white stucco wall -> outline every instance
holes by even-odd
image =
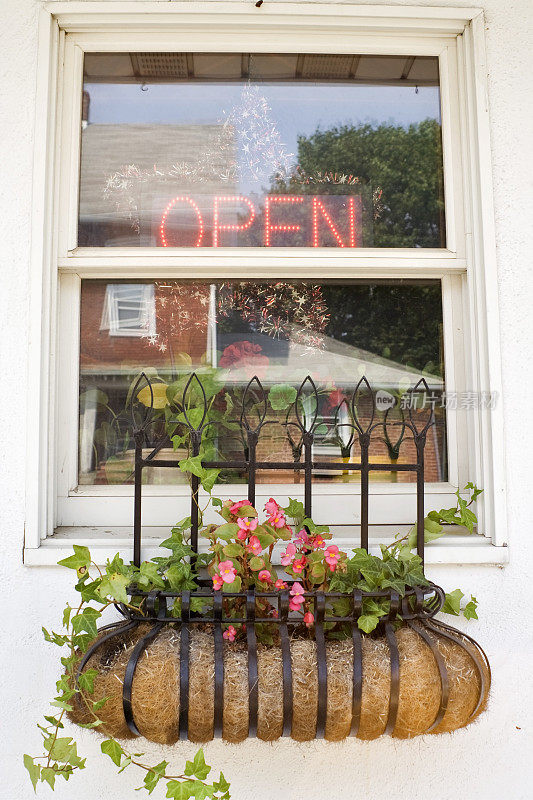
[[[350,741],[336,745],[318,742],[302,746],[287,740],[271,745],[253,741],[235,747],[216,742],[205,747],[207,760],[231,779],[234,800],[326,800],[349,797],[423,800],[430,795],[437,800],[489,800],[502,797],[519,800],[533,797],[532,679],[533,628],[526,604],[531,603],[531,575],[533,571],[533,535],[531,491],[531,436],[530,411],[533,386],[531,365],[533,280],[530,251],[532,140],[531,88],[533,37],[531,0],[486,0],[476,3],[486,9],[488,63],[500,309],[506,439],[510,565],[503,567],[432,567],[430,576],[445,587],[466,586],[480,601],[480,621],[468,627],[487,649],[495,673],[490,708],[474,726],[451,735],[402,742],[386,738],[370,743]],[[70,588],[69,577],[61,568],[23,567],[24,499],[30,221],[38,0],[1,0],[0,65],[2,176],[0,183],[0,295],[2,302],[0,345],[0,394],[1,398],[0,455],[3,488],[0,515],[0,574],[3,593],[0,657],[2,681],[0,799],[13,800],[34,796],[21,762],[21,752],[37,753],[41,741],[33,724],[47,709],[47,700],[53,692],[57,666],[55,649],[43,643],[40,626],[54,627]],[[134,797],[135,775],[117,775],[112,763],[100,757],[98,737],[77,731],[89,768],[58,789],[57,798],[123,800]],[[170,749],[146,747],[156,760],[167,759],[177,766],[193,752],[193,745],[181,744]],[[412,5],[473,6],[458,0],[411,1]]]

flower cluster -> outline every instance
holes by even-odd
[[[289,609],[292,614],[302,614],[302,623],[309,628],[313,626],[312,600],[308,594],[318,588],[327,591],[332,577],[346,569],[347,555],[328,542],[331,537],[327,526],[318,526],[305,516],[303,506],[299,501],[291,500],[288,507],[284,507],[271,497],[264,505],[264,521],[260,520],[258,511],[246,500],[220,502],[219,512],[224,519],[224,525],[210,527],[203,532],[211,541],[210,549],[213,555],[208,568],[215,591],[238,593],[255,587],[258,593],[256,604],[264,617],[278,618],[277,601],[262,597],[260,593],[271,591],[289,591]],[[274,548],[282,545],[280,562],[284,575],[279,575],[272,562]],[[233,598],[228,608],[234,609],[230,616],[242,616],[241,598]],[[240,625],[226,627],[224,638],[232,643],[236,639]],[[294,581],[285,579],[288,574]]]

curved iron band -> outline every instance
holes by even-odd
[[[426,733],[433,731],[440,723],[444,717],[448,704],[450,691],[448,673],[445,662],[433,638],[429,635],[425,629],[423,621],[426,615],[424,606],[425,592],[421,587],[414,587],[416,597],[414,610],[415,618],[407,621],[407,625],[416,633],[420,636],[430,649],[435,660],[439,673],[441,688],[441,694],[439,706],[436,716]],[[402,615],[405,619],[403,609],[408,606],[409,602],[408,598],[404,598],[402,602]],[[436,592],[435,596],[439,601],[439,597]]]
[[[180,700],[178,730],[178,735],[179,739],[184,740],[188,738],[189,689],[189,667],[190,645],[190,630],[189,626],[190,612],[190,591],[183,591],[181,598],[181,617],[180,640]]]
[[[293,699],[292,684],[292,668],[290,644],[288,633],[287,621],[289,609],[289,593],[285,589],[281,594],[279,600],[279,613],[280,623],[279,627],[280,633],[282,660],[283,702],[283,726],[282,735],[290,737],[292,730]]]
[[[137,620],[130,621],[126,620],[107,625],[101,628],[98,633],[107,630],[108,632],[92,644],[83,656],[78,666],[76,674],[75,683],[77,689],[79,678],[90,659],[104,643],[119,635],[135,628],[141,623]]]
[[[258,715],[258,675],[257,644],[255,628],[255,608],[256,604],[255,591],[252,589],[247,592],[246,609],[247,624],[246,624],[248,664],[249,713],[248,734],[251,737],[257,737]]]
[[[439,620],[432,620],[432,623],[447,630],[458,634],[472,644],[474,648],[481,653],[487,670],[489,681],[489,689],[492,680],[491,669],[488,657],[483,649],[475,639],[468,634],[453,627]]]
[[[325,613],[325,593],[318,591],[315,600],[315,637],[317,661],[318,694],[317,705],[317,713],[316,738],[324,738],[326,725],[327,713],[327,667],[325,637],[323,625]]]
[[[479,659],[477,654],[471,645],[459,637],[464,636],[469,639],[477,647],[479,647],[475,641],[456,629],[441,623],[437,624],[433,621],[426,620],[425,625],[436,634],[448,639],[461,647],[470,657],[474,663],[480,679],[480,690],[478,700],[474,709],[471,713],[466,724],[472,720],[478,712],[486,696],[487,686],[483,665]],[[487,656],[483,653],[485,660]]]
[[[354,590],[353,595],[353,609],[352,632],[353,656],[353,684],[352,707],[352,719],[350,735],[354,736],[358,735],[360,725],[362,701],[362,682],[363,672],[362,635],[358,625],[358,620],[362,613],[362,590]]]
[[[214,728],[213,732],[214,738],[221,738],[223,733],[224,688],[224,667],[223,644],[222,619],[222,609],[223,599],[221,591],[214,592],[213,607],[214,617],[215,621],[214,626]]]
[[[425,733],[431,733],[442,721],[446,712],[449,700],[449,680],[445,662],[434,641],[421,625],[415,621],[408,621],[408,626],[418,634],[429,647],[433,655],[439,672],[441,687],[441,695],[439,707],[437,714],[433,722]]]
[[[146,604],[148,613],[151,615],[156,613],[155,604],[158,599],[159,607],[157,614],[159,621],[155,622],[151,630],[137,642],[126,666],[122,693],[124,718],[129,729],[136,737],[141,735],[135,723],[132,706],[132,687],[136,669],[140,657],[149,643],[156,638],[165,624],[164,619],[167,609],[166,598],[160,594],[158,590],[154,590],[149,593]]]
[[[384,734],[389,735],[393,734],[396,722],[399,704],[400,671],[399,652],[398,645],[393,626],[391,620],[395,618],[399,609],[400,603],[399,593],[395,592],[391,593],[390,609],[388,619],[385,623],[385,633],[390,655],[390,661],[391,677],[388,718]]]

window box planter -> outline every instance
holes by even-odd
[[[125,619],[102,631],[78,664],[78,677],[88,670],[95,671],[93,701],[109,698],[99,712],[103,731],[114,737],[141,736],[168,745],[183,737],[200,743],[218,736],[235,743],[251,736],[270,741],[285,735],[302,742],[321,737],[335,741],[351,735],[371,740],[385,733],[399,738],[451,731],[469,724],[485,707],[490,686],[490,668],[485,654],[472,638],[434,618],[444,605],[445,592],[416,572],[423,556],[427,522],[422,501],[425,434],[434,422],[431,412],[421,426],[411,411],[401,424],[408,427],[416,446],[417,464],[396,464],[390,468],[417,472],[417,560],[413,576],[405,578],[402,592],[393,585],[375,590],[355,587],[348,592],[328,591],[327,562],[342,575],[351,569],[335,545],[327,549],[321,531],[310,521],[313,430],[316,422],[298,411],[304,390],[317,391],[310,377],[298,389],[293,405],[303,444],[301,463],[305,487],[305,503],[301,505],[300,556],[319,571],[306,573],[312,588],[275,579],[270,559],[276,535],[290,540],[293,533],[282,514],[290,512],[270,500],[269,521],[259,528],[254,504],[256,470],[266,468],[254,455],[265,415],[252,428],[246,412],[250,392],[256,392],[255,402],[266,401],[260,382],[254,377],[243,395],[240,423],[247,446],[248,500],[221,508],[226,525],[206,527],[215,555],[210,565],[211,579],[197,580],[192,591],[142,590],[142,584],[128,586],[129,603],[117,603]],[[376,418],[372,391],[363,377],[351,398],[351,423],[362,453],[353,467],[361,472],[361,558],[368,557],[368,520],[369,446],[373,432],[384,424]],[[191,556],[195,563],[198,549],[200,481],[207,476],[201,461],[202,435],[209,423],[207,401],[194,417],[186,400],[192,384],[203,393],[202,383],[193,374],[185,388],[181,405],[192,444],[187,469],[192,469]],[[136,486],[134,563],[140,566],[142,469],[179,466],[179,460],[155,460],[143,450],[145,432],[153,410],[153,387],[143,375],[145,407],[136,421]],[[370,417],[361,422],[356,402],[361,392],[372,399]],[[90,721],[80,701],[68,712],[72,720],[83,724]],[[287,545],[287,572],[298,579],[294,545]],[[379,604],[372,633],[368,624],[370,604]],[[274,469],[295,468],[296,462],[272,465]],[[412,392],[429,391],[423,380]],[[210,462],[208,469],[234,464]],[[259,558],[247,560],[255,545]],[[223,564],[230,574],[229,583],[222,576]],[[183,546],[179,537],[168,546]],[[383,550],[383,565],[392,563]],[[262,531],[263,543],[251,531]]]

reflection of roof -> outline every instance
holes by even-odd
[[[258,360],[261,381],[266,385],[277,383],[300,383],[308,374],[319,384],[330,382],[345,388],[354,388],[364,374],[372,386],[394,389],[400,387],[405,390],[413,387],[421,378],[425,378],[430,390],[441,390],[445,387],[442,377],[421,370],[411,369],[397,362],[384,358],[364,349],[338,341],[330,337],[323,337],[322,348],[312,348],[293,340],[298,339],[300,330],[305,336],[305,329],[292,325],[292,332],[290,344],[281,355],[272,351],[272,341],[269,336],[254,334],[254,343],[261,344],[264,339],[266,344],[261,350],[268,354],[269,362],[266,370]],[[228,372],[227,383],[243,383],[249,380],[254,367],[250,365],[244,369],[234,368]]]
[[[227,170],[228,161],[235,152],[235,143],[230,131],[226,129],[222,144],[221,136],[222,126],[218,124],[186,125],[151,124],[90,124],[82,132],[82,148],[80,190],[80,219],[114,219],[117,215],[114,199],[104,200],[104,192],[108,178],[127,166],[133,165],[139,171],[153,174],[131,192],[135,199],[140,201],[141,211],[151,214],[151,196],[161,192],[164,183],[162,177],[155,174],[154,169],[166,173],[175,165],[184,164],[195,173],[189,177],[177,176],[172,183],[185,193],[194,186],[198,192],[200,179],[201,192],[207,194],[234,192],[234,183],[215,177]],[[145,201],[149,208],[142,209]]]
[[[266,386],[279,383],[299,384],[310,374],[319,388],[328,382],[347,389],[354,388],[364,374],[372,387],[407,390],[413,386],[424,377],[430,389],[435,391],[444,390],[444,380],[439,376],[420,370],[410,369],[399,363],[382,357],[363,349],[325,336],[322,349],[311,348],[292,340],[282,353],[276,354],[272,347],[272,339],[266,335],[254,334],[253,340],[256,344],[265,339],[264,353],[270,351],[267,369],[258,359],[257,370],[261,382]],[[82,367],[82,375],[118,376],[132,373],[132,366],[122,368],[115,363],[95,364]],[[248,383],[254,372],[254,365],[250,364],[244,368],[221,370],[227,384],[240,385]],[[192,366],[191,371],[196,369],[201,379],[202,367]],[[139,371],[149,365],[138,364]],[[292,326],[296,334],[302,329]]]

